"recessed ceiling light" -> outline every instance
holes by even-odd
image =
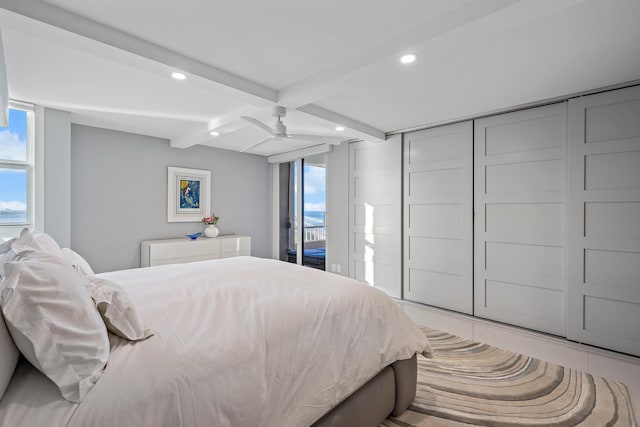
[[[344,131],[345,129],[345,127],[343,126],[336,126],[335,129],[337,131]]]
[[[171,75],[174,79],[179,80],[184,80],[186,79],[186,75],[184,73],[178,72],[173,72]]]
[[[409,54],[405,55],[400,58],[400,62],[404,64],[408,64],[413,62],[417,59],[417,55],[413,54]]]
[[[219,132],[218,132],[214,130],[213,130],[209,132],[211,136],[217,137],[218,135],[219,137]]]

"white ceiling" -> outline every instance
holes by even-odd
[[[172,146],[183,147],[199,144],[240,151],[268,135],[238,118],[247,114],[272,125],[271,109],[276,105],[288,106],[287,124],[289,132],[378,140],[389,132],[447,121],[596,88],[640,80],[640,0],[397,0],[379,3],[366,0],[269,0],[179,1],[131,0],[0,0],[0,26],[3,35],[10,97],[72,112],[72,122],[171,139]],[[268,155],[306,146],[288,141],[263,143],[248,152]],[[418,60],[409,66],[398,63],[400,55],[410,52],[418,54]],[[182,69],[188,76],[184,82],[171,79],[170,72]],[[221,132],[217,138],[207,134],[212,128]],[[343,133],[334,130],[338,123],[347,127]]]

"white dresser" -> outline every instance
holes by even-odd
[[[224,258],[238,256],[246,256],[251,255],[251,240],[250,236],[230,235],[213,238],[200,237],[196,240],[191,240],[187,238],[166,239],[158,240],[146,240],[141,242],[141,267],[169,264],[183,263]]]

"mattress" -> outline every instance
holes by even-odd
[[[424,335],[391,299],[383,293],[365,284],[339,276],[278,261],[248,257],[120,271],[98,275],[118,283],[125,288],[155,335],[144,341],[133,343],[112,335],[109,360],[102,376],[79,405],[62,399],[55,385],[26,362],[22,360],[0,404],[0,425],[67,426],[105,426],[122,425],[151,426],[302,426],[312,424],[393,361],[412,358],[415,353],[429,354],[430,346]]]

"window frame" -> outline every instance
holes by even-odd
[[[39,223],[39,202],[42,198],[37,196],[36,184],[39,159],[37,155],[36,130],[36,107],[32,104],[14,100],[9,100],[9,109],[25,111],[27,113],[26,122],[26,161],[0,159],[0,168],[5,169],[25,170],[27,177],[27,218],[26,222],[7,224],[0,224],[0,237],[5,239],[17,236],[23,228],[35,228]]]
[[[326,212],[328,212],[329,199],[326,195],[331,191],[328,187],[328,181],[329,159],[328,154],[332,152],[333,148],[330,144],[323,144],[285,153],[274,155],[267,158],[267,160],[272,166],[271,188],[272,198],[272,259],[281,260],[280,247],[280,232],[281,228],[280,217],[280,165],[283,163],[292,163],[292,174],[295,167],[298,171],[296,175],[295,184],[297,187],[296,195],[297,207],[295,210],[298,221],[298,226],[295,231],[296,264],[303,265],[304,251],[304,169],[305,159],[316,156],[324,156],[325,173],[325,198]],[[325,248],[328,248],[329,237],[329,233],[326,233],[325,242]],[[328,271],[327,266],[325,263],[325,271]],[[326,215],[325,217],[325,228],[326,226]]]

